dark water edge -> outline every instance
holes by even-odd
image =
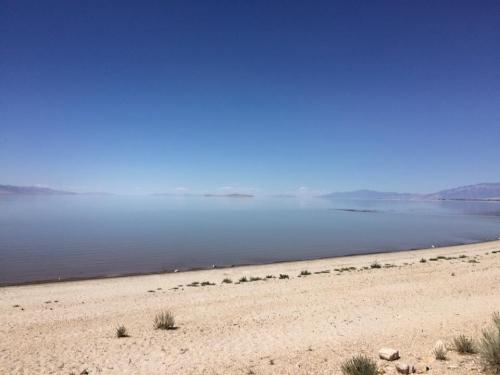
[[[128,273],[124,273],[109,275],[99,275],[91,276],[71,277],[52,279],[44,279],[20,282],[6,283],[0,282],[0,288],[35,285],[39,285],[55,283],[62,283],[83,281],[100,280],[133,277],[137,277],[153,275],[160,275],[178,273],[184,273],[210,270],[214,267],[194,267],[174,270],[165,270],[144,272]],[[350,253],[334,256],[306,258],[301,258],[286,260],[266,262],[244,263],[225,265],[217,265],[214,269],[223,269],[252,266],[260,266],[287,263],[333,259],[345,257],[353,257],[380,254],[388,254],[424,250],[428,250],[431,248],[411,248],[409,249],[400,249],[392,251],[382,250],[377,250],[366,252],[361,252]],[[491,238],[482,240],[467,242],[456,242],[446,243],[439,247],[433,248],[436,252],[443,248],[449,247],[478,244],[482,243],[486,244],[500,240],[500,238]]]

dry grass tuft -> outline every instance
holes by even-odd
[[[128,335],[126,327],[123,325],[121,325],[116,328],[116,336],[119,338],[127,337],[130,335]]]
[[[491,370],[492,373],[496,374],[500,374],[500,315],[497,311],[496,313],[494,313],[492,318],[493,322],[493,326],[488,329],[484,330],[482,336],[480,343],[479,351],[482,359],[487,368]]]
[[[154,328],[157,329],[167,330],[176,328],[175,327],[175,320],[173,315],[170,311],[166,310],[159,313],[155,316],[154,323]]]
[[[376,362],[370,358],[364,355],[358,355],[344,362],[341,367],[342,373],[344,375],[377,375],[378,371]]]
[[[472,354],[476,353],[476,349],[474,343],[472,339],[464,335],[460,335],[456,337],[455,337],[453,341],[456,351],[461,354]]]

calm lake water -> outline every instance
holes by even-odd
[[[57,279],[154,272],[168,270],[255,263],[317,258],[382,251],[388,251],[473,242],[500,237],[500,203],[472,202],[428,202],[333,200],[319,199],[277,198],[161,197],[78,196],[0,196],[0,284]]]

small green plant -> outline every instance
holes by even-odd
[[[126,327],[123,325],[121,325],[116,328],[116,336],[119,338],[127,337],[130,335],[128,335]]]
[[[289,275],[287,274],[280,274],[279,277],[279,279],[289,279]]]
[[[248,282],[248,279],[244,276],[245,277],[241,277],[239,280],[240,283]]]
[[[461,354],[472,354],[476,353],[476,351],[474,343],[472,339],[464,335],[460,335],[456,337],[455,337],[453,341],[456,351]]]
[[[226,284],[232,283],[232,280],[228,278],[224,278],[222,281],[222,283],[228,283]]]
[[[159,313],[155,316],[154,323],[154,328],[157,329],[167,330],[174,329],[175,325],[175,320],[173,315],[170,311],[166,310]]]
[[[312,273],[307,270],[303,270],[300,272],[300,276],[305,276],[312,275],[310,274]]]
[[[375,262],[374,262],[369,266],[373,269],[378,269],[382,267],[376,260]]]
[[[500,374],[500,314],[497,312],[495,312],[492,317],[493,323],[493,327],[488,328],[483,331],[482,336],[480,343],[479,350],[482,360],[486,366],[486,367],[490,369],[492,373]]]
[[[342,364],[341,369],[343,375],[377,375],[378,371],[376,362],[372,359],[364,355],[358,355],[346,361]]]

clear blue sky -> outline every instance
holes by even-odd
[[[170,191],[210,192],[235,190],[262,193],[334,191],[362,188],[422,192],[477,182],[500,181],[500,1],[237,1],[15,1],[0,1],[0,183],[132,193]]]

